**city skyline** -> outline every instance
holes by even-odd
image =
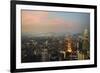
[[[26,10],[22,10],[21,12],[22,14],[21,19],[22,23],[22,27],[21,44],[22,44],[21,49],[22,47],[21,52],[22,50],[21,55],[22,59],[21,60],[22,63],[31,62],[42,62],[53,61],[57,61],[80,60],[85,60],[90,59],[90,43],[89,38],[90,38],[89,34],[90,34],[89,30],[90,26],[90,14],[88,13],[71,12],[67,12],[45,11],[38,11]]]

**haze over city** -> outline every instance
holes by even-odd
[[[85,13],[71,12],[62,12],[58,11],[60,12],[52,11],[53,12],[49,11],[43,11],[27,10],[22,10],[21,13],[22,29],[22,35],[31,35],[29,34],[34,35],[40,35],[45,33],[45,34],[49,33],[53,33],[63,35],[63,34],[72,33],[72,34],[77,33],[82,33],[86,27],[87,28],[89,29],[90,25],[89,26],[90,22],[90,15],[89,13]]]
[[[53,11],[44,11],[26,10],[22,10],[21,13],[22,32],[21,39],[21,61],[22,63],[33,62],[40,62],[57,61],[61,61],[78,60],[86,60],[90,59],[90,34],[89,30],[90,24],[90,14],[88,13],[69,12],[63,12],[57,11],[59,12]]]

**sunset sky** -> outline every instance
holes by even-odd
[[[55,12],[51,11],[53,12],[49,11],[38,11],[32,10],[34,11],[30,10],[22,10],[21,13],[21,17],[22,29],[22,33],[25,34],[33,34],[37,33],[35,34],[44,33],[50,33],[52,32],[62,34],[66,34],[67,32],[72,33],[78,33],[82,32],[85,28],[89,28],[90,22],[90,14],[88,13],[84,13],[68,12]]]

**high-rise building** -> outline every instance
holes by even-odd
[[[82,47],[84,55],[84,59],[88,59],[89,57],[89,48],[90,44],[89,39],[89,34],[88,29],[85,29],[83,33],[83,42]]]

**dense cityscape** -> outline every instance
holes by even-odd
[[[83,29],[85,30],[81,33],[73,34],[68,34],[64,35],[66,34],[59,36],[57,36],[53,34],[49,34],[48,36],[43,35],[45,36],[32,36],[30,37],[26,36],[22,36],[21,45],[21,61],[22,63],[31,62],[42,62],[57,61],[64,61],[79,60],[85,60],[90,59],[90,38],[89,33],[87,29]]]

